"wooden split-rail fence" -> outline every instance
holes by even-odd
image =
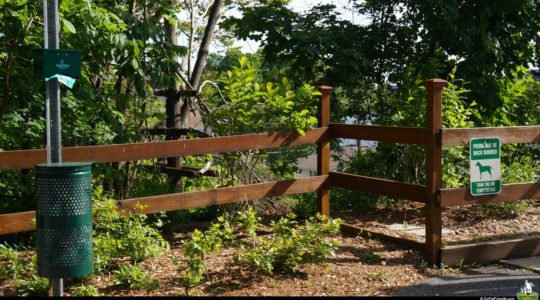
[[[62,150],[64,161],[105,163],[136,160],[275,148],[311,144],[317,144],[317,176],[297,179],[221,188],[210,190],[170,194],[122,200],[117,200],[117,207],[120,211],[146,214],[231,203],[268,197],[317,192],[318,212],[330,216],[330,190],[335,187],[418,202],[425,204],[425,242],[374,232],[348,224],[343,225],[343,230],[384,239],[410,247],[424,250],[426,260],[436,264],[454,265],[461,262],[489,262],[505,258],[531,256],[540,254],[540,235],[502,241],[492,241],[449,246],[443,246],[441,212],[444,207],[459,206],[485,203],[540,198],[540,182],[503,184],[501,194],[485,196],[472,196],[468,188],[442,189],[442,147],[468,145],[470,139],[477,137],[498,136],[502,144],[515,143],[540,143],[540,126],[453,129],[442,127],[442,91],[448,82],[440,79],[432,79],[425,82],[427,90],[427,123],[425,128],[338,124],[330,122],[330,101],[332,88],[325,86],[319,87],[322,94],[319,104],[319,127],[308,131],[304,137],[293,132],[277,133],[267,133],[170,141],[75,147],[67,147]],[[426,150],[426,185],[420,185],[370,177],[330,171],[330,140],[340,138],[423,145]],[[46,162],[46,150],[33,150],[7,151],[0,152],[0,170],[33,169],[35,164]],[[10,234],[34,230],[35,210],[0,215],[0,235]],[[134,210],[138,203],[144,205],[142,210]]]

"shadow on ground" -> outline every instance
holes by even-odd
[[[394,296],[503,296],[516,297],[516,293],[520,292],[520,288],[523,287],[526,279],[534,284],[533,291],[537,292],[540,291],[540,275],[529,271],[515,270],[509,269],[498,265],[482,267],[481,268],[468,270],[465,275],[440,276],[434,277],[416,284],[402,289],[392,294]]]

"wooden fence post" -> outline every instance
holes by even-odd
[[[442,229],[440,200],[438,192],[442,182],[442,150],[441,139],[442,117],[442,90],[447,85],[447,81],[435,78],[423,82],[427,89],[427,130],[428,138],[426,150],[426,204],[425,208],[426,216],[426,226],[425,224],[426,238],[425,259],[431,263],[438,266],[441,262],[440,251],[442,247]]]
[[[319,90],[322,94],[319,104],[318,113],[319,127],[328,127],[330,122],[330,100],[333,87],[325,86],[320,86]],[[318,143],[317,144],[317,175],[328,175],[330,170],[330,141],[328,140]],[[330,189],[323,189],[317,193],[317,209],[319,213],[326,216],[330,216]]]

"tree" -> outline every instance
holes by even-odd
[[[454,67],[458,67],[457,76],[471,83],[469,98],[477,98],[479,103],[492,111],[501,102],[496,77],[509,75],[517,66],[534,63],[539,53],[540,6],[537,0],[487,1],[443,1],[429,2],[417,0],[394,0],[370,1],[353,1],[357,12],[369,21],[367,25],[355,24],[341,19],[333,6],[315,6],[305,14],[297,13],[286,7],[284,1],[259,1],[252,5],[241,7],[242,18],[229,18],[226,25],[241,38],[249,38],[261,41],[264,54],[268,61],[286,61],[298,68],[300,73],[314,74],[311,79],[318,83],[322,78],[327,85],[344,86],[355,85],[361,78],[379,86],[383,84],[400,85],[410,73],[411,67],[420,78],[446,77]]]

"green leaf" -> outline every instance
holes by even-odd
[[[139,65],[136,58],[132,58],[130,61],[131,66],[135,69],[138,69],[139,67]]]
[[[64,18],[62,20],[63,27],[63,31],[66,32],[76,33],[76,30],[74,26],[71,22]]]
[[[246,64],[248,60],[246,56],[244,56],[240,58],[239,63],[240,61],[240,66],[242,67]]]

